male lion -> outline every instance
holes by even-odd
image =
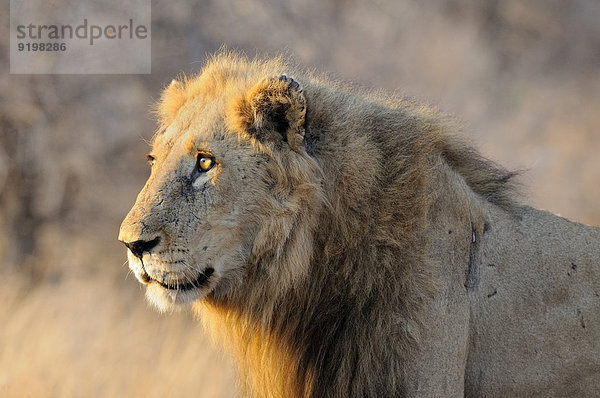
[[[171,82],[157,106],[161,126],[148,157],[153,165],[151,175],[121,227],[119,239],[127,245],[130,267],[147,289],[148,299],[162,311],[191,304],[211,332],[230,348],[239,366],[241,390],[247,395],[270,397],[382,397],[417,396],[443,397],[600,396],[600,230],[516,203],[511,187],[514,175],[490,162],[455,136],[455,125],[431,109],[418,103],[369,95],[289,66],[283,60],[249,60],[233,54],[220,54],[210,60],[199,76]]]

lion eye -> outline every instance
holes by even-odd
[[[211,157],[206,155],[199,154],[197,158],[198,171],[202,172],[206,172],[213,168],[216,163],[214,159],[214,158]]]
[[[147,154],[146,157],[147,161],[149,162],[151,166],[154,166],[156,162],[156,160],[154,156],[149,154]]]

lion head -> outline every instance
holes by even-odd
[[[303,146],[306,105],[302,89],[295,80],[283,74],[285,66],[281,62],[255,63],[252,68],[241,68],[241,61],[229,56],[213,60],[199,76],[174,81],[165,89],[157,107],[160,125],[147,158],[151,164],[151,174],[121,226],[119,238],[128,248],[129,266],[139,281],[147,286],[147,297],[159,310],[167,310],[213,295],[217,297],[233,296],[256,281],[267,279],[280,285],[288,285],[305,273],[307,265],[303,248],[310,237],[310,223],[299,221],[308,217],[306,208],[318,209],[319,175],[317,164],[306,153]],[[277,269],[276,262],[255,261],[267,258],[275,259],[286,255],[289,265],[284,269]]]

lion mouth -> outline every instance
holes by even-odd
[[[200,273],[198,277],[194,281],[178,282],[171,282],[167,283],[163,281],[155,279],[150,276],[146,273],[143,277],[147,277],[148,281],[152,281],[155,282],[164,288],[169,290],[186,291],[196,289],[201,287],[208,281],[210,277],[214,272],[214,268],[207,268],[204,272]]]

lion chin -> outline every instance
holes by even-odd
[[[161,312],[179,311],[187,308],[192,303],[205,297],[209,293],[208,289],[202,287],[188,290],[173,290],[167,289],[155,282],[151,282],[146,289],[146,297],[149,303]]]
[[[146,297],[149,303],[161,312],[174,311],[185,309],[192,303],[205,297],[210,293],[214,285],[214,280],[218,278],[213,267],[208,267],[202,272],[198,272],[195,277],[184,275],[177,277],[172,277],[167,280],[163,277],[153,276],[149,274],[146,270],[142,261],[134,256],[130,256],[129,261],[130,266],[137,280],[146,286]]]

